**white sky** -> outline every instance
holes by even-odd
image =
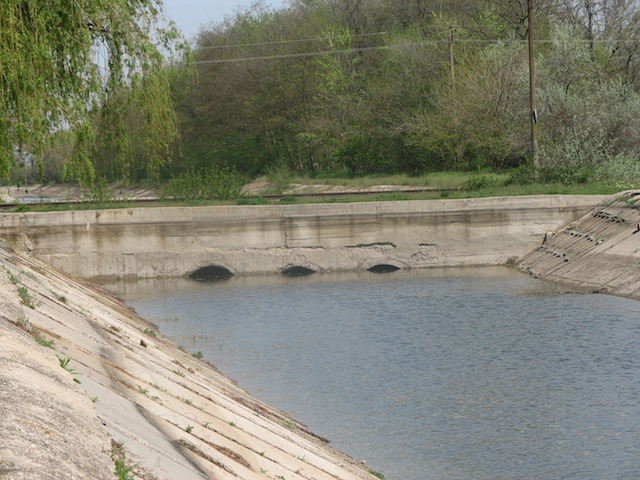
[[[218,22],[224,19],[225,15],[231,15],[239,9],[250,6],[253,0],[164,0],[164,4],[167,14],[177,25],[189,40],[193,40],[195,36],[203,25],[208,25],[212,22]],[[274,9],[282,8],[285,4],[285,0],[265,0],[265,4]]]

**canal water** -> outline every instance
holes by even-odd
[[[259,399],[287,412],[337,447],[385,475],[387,480],[495,480],[594,479],[623,480],[640,477],[640,302],[611,296],[571,293],[505,268],[484,269],[443,269],[385,274],[318,275],[304,278],[234,278],[222,283],[202,284],[183,279],[143,281],[110,285],[143,316],[158,324],[162,332],[190,351],[198,352]]]

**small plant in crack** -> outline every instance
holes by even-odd
[[[157,332],[156,334],[155,330],[149,328],[145,328],[144,333],[150,336],[155,337],[157,336]]]
[[[194,427],[192,425],[188,425],[185,429],[185,430],[187,433],[191,433]]]
[[[79,375],[82,373],[80,372],[75,370],[70,367],[69,364],[70,359],[57,356],[60,366],[72,375]],[[73,381],[77,383],[82,383],[78,379],[74,377]]]
[[[17,285],[20,281],[19,279],[20,275],[19,274],[17,275],[12,272],[8,270],[6,270],[7,275],[10,281],[13,285]]]
[[[43,335],[41,331],[37,329],[33,329],[33,335],[37,343],[42,346],[49,348],[53,348],[54,344],[53,340],[47,340]]]
[[[28,290],[25,286],[22,286],[18,287],[18,293],[20,297],[23,304],[29,308],[34,309],[36,308],[36,305],[31,296]]]
[[[115,473],[118,479],[119,480],[135,480],[132,471],[136,467],[132,465],[128,465],[126,461],[124,448],[122,442],[116,442],[112,440],[111,458],[114,462],[115,466]]]

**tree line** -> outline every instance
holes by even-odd
[[[274,10],[259,1],[223,21],[202,27],[191,50],[172,24],[163,24],[161,0],[115,0],[108,4],[95,0],[78,3],[7,0],[0,7],[0,175],[8,181],[29,174],[36,179],[81,182],[158,180],[236,171],[248,178],[280,170],[317,174],[353,175],[402,172],[412,174],[443,170],[512,169],[514,181],[542,180],[575,183],[598,179],[619,180],[621,187],[640,180],[640,4],[639,0],[534,0],[540,164],[535,176],[530,168],[527,0],[290,0],[285,8]]]
[[[397,172],[415,173],[447,169],[471,170],[529,166],[530,158],[527,0],[291,0],[286,9],[271,11],[261,1],[225,21],[202,29],[194,49],[198,83],[176,87],[183,156],[179,169],[225,162],[250,175],[281,167],[309,173],[363,174]],[[553,181],[576,182],[603,175],[637,176],[640,133],[640,4],[635,0],[534,0],[541,176]]]

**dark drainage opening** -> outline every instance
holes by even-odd
[[[215,282],[227,280],[233,277],[233,273],[226,268],[221,266],[212,265],[205,267],[199,269],[190,274],[190,278],[197,281],[202,282]]]
[[[299,277],[311,275],[315,273],[315,271],[309,268],[302,266],[294,266],[283,269],[281,273],[285,276],[294,277]]]
[[[381,265],[376,265],[368,269],[369,272],[376,273],[391,273],[400,270],[400,268],[393,265],[385,264],[379,264]]]

